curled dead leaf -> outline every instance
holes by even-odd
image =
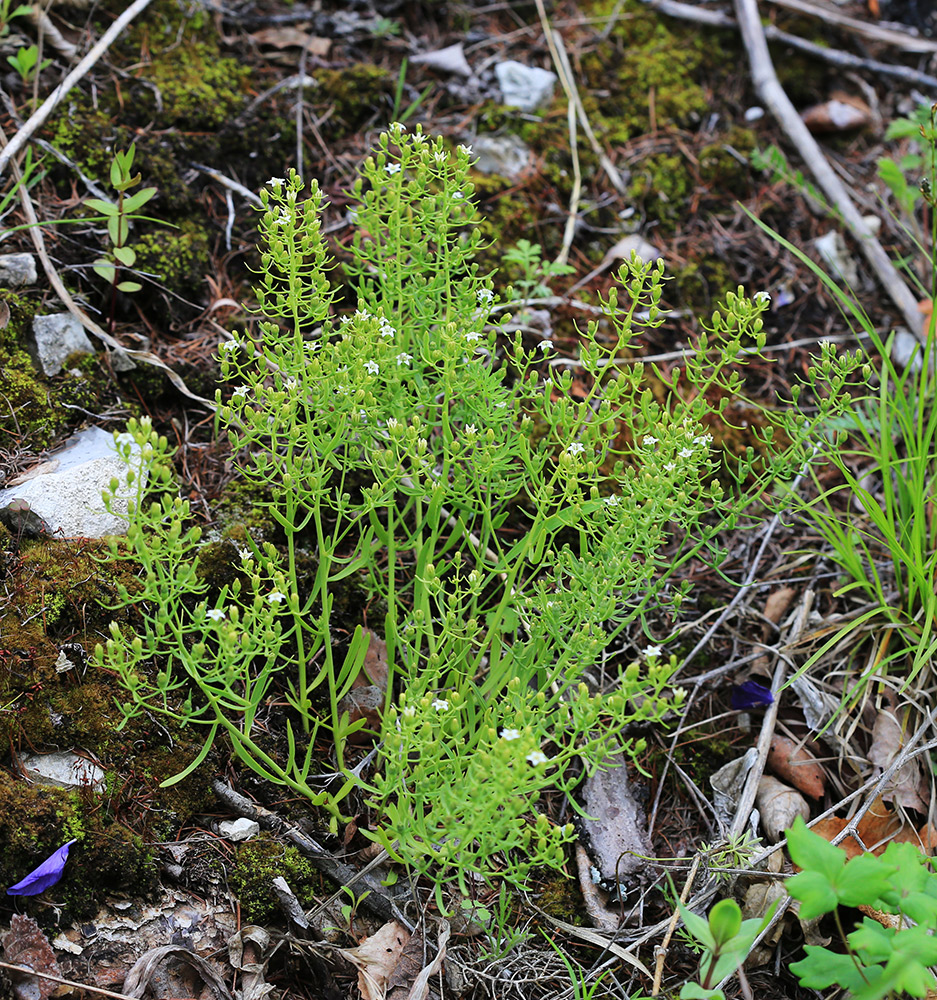
[[[770,775],[765,775],[760,779],[756,796],[756,802],[761,815],[762,825],[770,840],[774,842],[780,840],[784,830],[790,826],[798,815],[802,816],[805,820],[809,819],[810,811],[808,804],[799,792]]]
[[[802,744],[782,735],[775,735],[772,741],[767,762],[771,770],[780,778],[784,779],[804,794],[816,800],[822,799],[825,791],[825,775],[823,769],[811,752]]]
[[[400,924],[395,921],[389,921],[355,948],[339,950],[339,954],[354,965],[358,970],[358,985],[362,1000],[384,1000],[387,984],[410,938],[409,932]]]
[[[909,718],[909,710],[896,708],[893,695],[890,705],[886,705],[878,712],[873,727],[869,761],[884,773],[901,753],[908,738],[914,727]],[[921,757],[916,757],[904,763],[898,770],[886,786],[882,794],[883,800],[923,813],[928,813],[928,803],[925,796],[929,795],[929,784],[925,776]]]

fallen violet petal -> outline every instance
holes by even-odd
[[[770,689],[755,681],[749,680],[741,684],[733,686],[731,693],[731,705],[733,709],[738,711],[767,706],[773,702],[774,698]]]
[[[7,894],[25,896],[38,894],[54,885],[61,879],[68,856],[70,845],[76,842],[74,838],[68,842],[56,851],[32,872],[19,882],[7,889]]]

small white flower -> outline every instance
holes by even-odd
[[[240,385],[234,389],[232,394],[232,398],[246,398],[249,391],[249,386],[245,385]]]
[[[405,352],[402,352],[396,356],[396,362],[398,366],[404,365],[409,366],[413,359],[412,355]]]
[[[435,698],[432,703],[432,708],[438,712],[448,710],[449,706],[449,700],[443,699]]]
[[[688,693],[684,687],[677,686],[672,689],[672,694],[675,700],[681,701],[685,699]]]
[[[391,416],[386,422],[386,427],[389,429],[395,429],[398,427],[399,423],[397,419]]]
[[[652,658],[660,657],[662,650],[661,646],[657,645],[648,645],[642,650],[642,655],[648,658]]]
[[[285,183],[285,179],[278,177],[270,177],[266,183],[274,188],[278,188]]]
[[[389,324],[382,323],[380,331],[380,336],[385,337],[393,337],[396,332],[395,328]]]
[[[546,339],[537,344],[540,350],[545,353],[553,348],[553,344],[551,340]]]
[[[464,154],[471,155],[473,151],[471,146],[463,144],[458,146],[458,150]]]
[[[407,718],[414,718],[416,714],[415,706],[410,705],[405,707],[402,714]]]
[[[365,310],[357,309],[353,317],[358,320],[367,320],[371,318],[371,315]]]
[[[460,200],[464,198],[463,192],[457,191],[452,194],[452,200]]]
[[[224,610],[216,608],[206,611],[206,617],[214,621],[220,621],[226,619],[226,614]]]
[[[267,595],[267,602],[273,604],[278,604],[285,600],[286,600],[286,595],[278,591],[274,591]]]
[[[434,151],[434,159],[439,163],[443,163],[447,162],[448,158],[447,153],[441,150]]]
[[[303,347],[304,345],[304,350],[310,353],[314,353],[320,346],[320,341],[305,341]]]
[[[398,163],[389,163],[385,165],[385,172],[390,175],[393,175],[401,171],[401,165]]]
[[[480,334],[477,332],[469,332],[465,334],[465,338],[468,342],[472,342],[480,340]]]
[[[702,435],[698,436],[693,439],[695,444],[702,445],[710,445],[713,439],[711,434],[707,433]]]
[[[761,290],[756,292],[753,298],[755,302],[761,302],[770,303],[771,301],[771,296],[767,291]]]
[[[128,432],[122,432],[116,436],[116,443],[122,445],[133,445],[135,442],[133,435]]]
[[[571,455],[575,455],[582,454],[585,450],[585,446],[580,442],[574,442],[566,448],[566,452]]]
[[[611,495],[603,498],[603,502],[606,506],[613,507],[618,506],[620,502],[620,499],[618,495]]]
[[[549,759],[542,751],[537,750],[530,753],[525,757],[527,761],[534,766],[547,763]]]
[[[647,447],[651,447],[659,443],[659,439],[655,437],[650,435],[646,435],[642,440],[643,445]]]
[[[288,224],[292,221],[292,216],[285,208],[274,220],[274,225],[284,226]]]
[[[664,465],[664,470],[668,472],[674,472],[678,466],[673,462],[669,462]]]
[[[372,361],[368,361],[364,364],[366,369],[370,374],[375,375],[379,373],[379,366],[376,362]]]
[[[482,288],[477,291],[478,300],[484,302],[491,302],[494,298],[494,292],[490,289],[486,288]]]
[[[678,456],[682,459],[687,459],[693,457],[694,452],[689,448],[684,448],[679,451]]]
[[[510,728],[502,729],[501,738],[507,741],[512,741],[521,738],[521,733],[518,729]]]
[[[219,346],[219,351],[223,353],[234,352],[238,346],[237,341],[232,340],[222,342]]]
[[[465,431],[467,435],[473,436],[477,434],[477,430],[476,425],[472,424],[466,425]]]

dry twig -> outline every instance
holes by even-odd
[[[839,212],[880,282],[900,311],[905,324],[915,335],[921,336],[923,321],[916,299],[901,278],[879,242],[872,234],[846,190],[821,151],[819,146],[794,108],[779,82],[772,63],[757,7],[757,0],[734,0],[738,22],[751,65],[753,82],[760,98],[771,111],[798,150],[826,196]]]
[[[132,4],[120,15],[79,63],[17,132],[0,153],[0,174],[25,145],[34,132],[42,126],[51,113],[70,91],[91,69],[130,22],[150,4],[151,0],[135,0]]]

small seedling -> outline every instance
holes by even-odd
[[[516,246],[507,250],[503,258],[506,263],[519,265],[522,274],[512,289],[512,298],[525,302],[534,299],[550,296],[549,278],[574,273],[575,268],[564,263],[547,261],[542,260],[542,249],[540,245],[521,238]]]
[[[140,290],[142,286],[139,282],[127,279],[119,280],[121,268],[132,269],[136,261],[136,253],[128,244],[130,219],[153,198],[157,191],[155,187],[144,188],[129,197],[126,193],[140,183],[141,175],[131,173],[136,147],[132,145],[126,152],[117,152],[111,164],[110,173],[111,184],[118,193],[117,204],[94,198],[88,199],[86,204],[106,216],[108,233],[112,246],[108,253],[94,262],[93,270],[110,284],[112,289],[109,328],[113,332],[116,292],[132,293]]]
[[[723,979],[737,972],[741,979],[743,975],[741,968],[759,934],[766,928],[774,913],[774,904],[762,919],[754,918],[743,921],[740,908],[734,900],[726,898],[715,904],[711,910],[707,921],[678,902],[681,916],[687,929],[694,939],[702,945],[699,982],[685,983],[680,992],[680,1000],[724,1000],[725,995],[717,986]]]
[[[0,0],[0,39],[5,38],[10,32],[10,21],[18,17],[29,15],[32,11],[32,6],[28,4],[21,4],[15,7],[13,6],[14,0]]]
[[[19,74],[24,84],[30,83],[36,74],[49,66],[53,60],[47,59],[42,61],[41,65],[37,65],[39,61],[38,47],[35,45],[19,48],[15,55],[7,56],[7,61]]]

